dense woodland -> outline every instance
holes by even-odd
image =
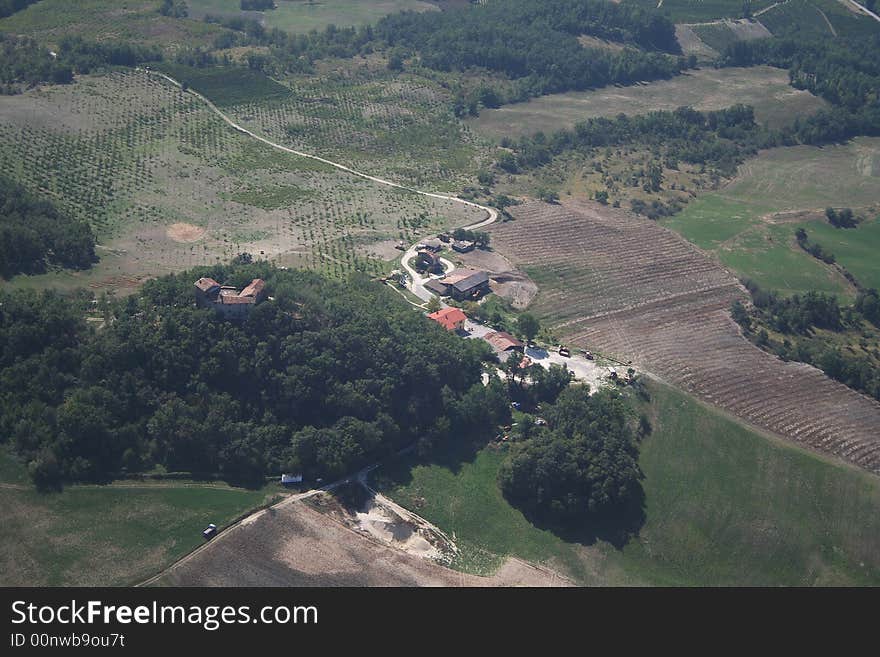
[[[585,387],[573,386],[562,392],[555,404],[541,411],[547,421],[547,427],[532,427],[529,439],[515,443],[499,471],[499,482],[505,497],[532,517],[548,523],[565,525],[573,519],[589,516],[598,518],[619,512],[640,499],[642,473],[638,464],[638,442],[630,409],[616,391],[602,390],[590,397]]]
[[[39,0],[0,0],[0,18],[2,18],[13,14],[37,2]]]
[[[418,54],[422,65],[442,71],[464,71],[475,67],[503,74],[517,83],[515,93],[499,102],[515,102],[542,94],[599,87],[614,83],[624,84],[676,75],[685,65],[683,61],[662,53],[680,53],[672,22],[654,13],[601,1],[548,0],[538,3],[527,0],[496,0],[485,5],[445,12],[403,12],[385,17],[375,26],[375,34],[386,46]],[[640,46],[617,52],[583,47],[576,37],[586,34]]]
[[[84,319],[89,300],[64,299],[53,293],[4,292],[0,309],[0,433],[28,463],[34,479],[40,486],[65,481],[103,480],[127,473],[158,469],[202,473],[235,481],[261,481],[264,476],[289,470],[328,480],[354,470],[416,441],[426,450],[435,442],[478,433],[486,435],[509,418],[509,405],[502,382],[484,387],[479,380],[488,348],[482,342],[458,339],[411,309],[392,292],[364,278],[336,284],[309,272],[280,271],[262,263],[203,269],[149,282],[138,296],[112,303],[102,300],[95,311],[103,315],[104,327],[94,330]],[[258,305],[244,322],[227,322],[212,311],[195,308],[192,282],[202,275],[240,286],[261,275],[274,299]]]
[[[49,202],[38,199],[10,180],[0,177],[0,277],[7,278],[20,273],[32,274],[44,272],[48,267],[55,266],[76,269],[86,269],[96,262],[94,234],[88,224],[74,219],[59,211]]]
[[[785,359],[808,363],[824,371],[826,375],[854,389],[880,400],[880,351],[877,347],[877,331],[880,327],[880,297],[875,289],[860,289],[854,305],[842,308],[835,296],[816,292],[785,297],[775,292],[761,289],[754,281],[746,279],[745,283],[752,297],[753,307],[751,312],[738,301],[732,307],[732,316],[741,326],[745,335],[757,345]],[[822,335],[816,331],[823,330],[830,333]],[[777,334],[782,338],[773,338]]]

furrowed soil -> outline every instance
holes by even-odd
[[[571,201],[560,205],[532,202],[515,207],[511,212],[515,220],[491,227],[493,246],[538,283],[540,291],[532,309],[566,342],[633,365],[730,412],[750,424],[805,446],[846,460],[880,474],[880,404],[828,378],[818,370],[803,364],[782,361],[747,342],[730,316],[729,309],[734,300],[747,298],[735,278],[691,244],[653,222],[616,209],[588,202]]]

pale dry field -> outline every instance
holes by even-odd
[[[508,559],[492,577],[481,577],[460,573],[427,560],[383,544],[364,533],[358,533],[302,502],[293,502],[270,509],[219,535],[209,547],[169,569],[157,583],[161,586],[359,586],[558,586],[566,582],[552,573],[515,559]]]
[[[699,110],[718,110],[737,103],[749,104],[755,107],[756,120],[774,127],[789,123],[797,116],[811,114],[827,104],[808,92],[795,89],[788,84],[788,73],[784,70],[766,66],[749,68],[697,69],[671,79],[625,87],[608,87],[592,91],[548,95],[525,102],[482,111],[479,117],[467,121],[468,125],[479,134],[495,139],[533,134],[539,130],[548,133],[561,129],[569,129],[579,122],[598,116],[613,117],[620,113],[632,115],[658,110],[671,110],[687,104]]]

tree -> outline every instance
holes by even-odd
[[[637,461],[637,446],[628,411],[620,396],[611,391],[601,391],[590,397],[587,389],[578,386],[569,388],[560,395],[557,403],[546,412],[551,430],[543,432],[528,441],[514,444],[509,455],[499,470],[499,483],[506,498],[516,505],[540,518],[564,524],[577,523],[587,518],[612,514],[638,498],[642,474]]]
[[[441,309],[441,305],[440,301],[436,295],[432,295],[428,301],[426,307],[427,313],[433,313],[438,311]]]
[[[540,323],[531,313],[521,313],[517,319],[517,327],[520,333],[525,337],[528,342],[531,342],[540,330]]]

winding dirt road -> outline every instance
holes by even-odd
[[[436,199],[454,202],[481,210],[487,213],[487,218],[465,227],[468,230],[474,230],[494,223],[498,217],[498,211],[493,208],[453,196],[420,190],[359,171],[342,164],[311,153],[299,151],[270,140],[242,126],[222,111],[208,98],[191,88],[184,90],[200,99],[220,118],[233,129],[278,150],[322,163],[361,178],[383,185]],[[416,249],[414,244],[401,256],[401,264],[408,276],[408,289],[425,302],[431,299],[432,294],[423,288],[424,280],[407,264],[415,255]],[[162,78],[183,90],[183,86],[179,81],[164,73],[138,67],[136,70]]]

